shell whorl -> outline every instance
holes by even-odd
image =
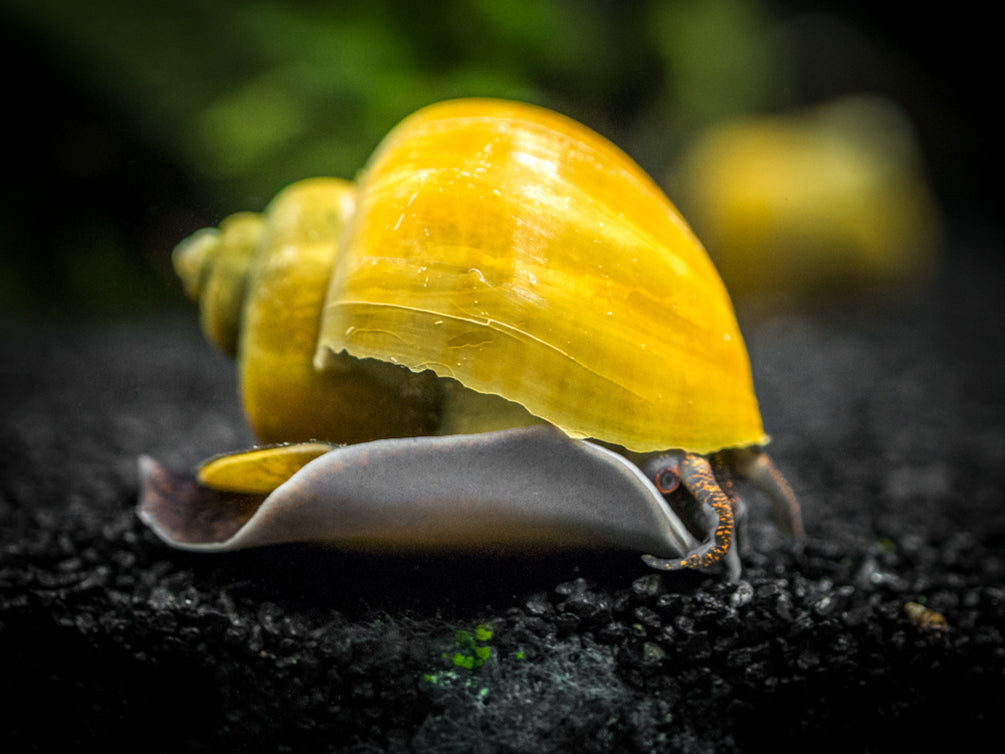
[[[418,375],[392,364],[340,355],[324,371],[315,370],[311,361],[319,338],[320,314],[337,255],[342,228],[353,209],[354,185],[334,178],[318,178],[297,182],[278,194],[263,213],[240,213],[225,220],[218,230],[201,231],[179,245],[173,259],[186,290],[198,296],[204,333],[225,352],[237,356],[240,388],[245,413],[257,437],[264,442],[292,442],[320,439],[342,442],[358,442],[380,438],[429,434],[439,423],[440,388],[434,374]]]

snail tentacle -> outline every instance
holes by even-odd
[[[804,537],[804,531],[799,502],[791,486],[766,452],[759,448],[749,448],[737,453],[734,462],[737,472],[760,490],[771,502],[778,527],[787,534],[799,538]]]
[[[703,510],[711,512],[717,520],[714,532],[706,541],[677,560],[656,558],[650,555],[643,556],[644,562],[651,567],[663,570],[673,570],[683,568],[704,569],[724,559],[731,579],[736,580],[739,576],[739,559],[733,547],[735,518],[734,501],[723,491],[715,477],[709,462],[704,456],[688,453],[680,460],[679,471],[681,480]]]

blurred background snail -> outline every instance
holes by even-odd
[[[908,294],[923,287],[937,266],[942,222],[940,207],[929,186],[912,124],[896,104],[875,95],[850,95],[787,114],[736,117],[719,121],[697,136],[683,154],[672,181],[679,191],[681,205],[702,239],[733,296],[746,301],[803,303],[868,295],[885,298]]]
[[[192,481],[143,458],[140,515],[168,543],[183,548],[217,550],[310,539],[366,548],[488,548],[514,545],[548,547],[595,545],[635,548],[656,568],[706,567],[727,557],[734,575],[739,568],[731,547],[737,503],[732,477],[747,478],[771,499],[783,529],[801,534],[797,499],[761,447],[767,442],[752,385],[749,361],[728,294],[702,246],[665,195],[631,159],[596,133],[556,113],[516,102],[459,99],[426,107],[387,134],[355,182],[318,177],[283,190],[263,214],[241,213],[184,241],[175,252],[175,265],[189,294],[199,301],[203,330],[219,347],[237,357],[241,397],[250,425],[263,443],[286,443],[211,459]]]

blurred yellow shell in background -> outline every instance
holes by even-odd
[[[927,278],[933,267],[941,229],[941,215],[921,168],[914,132],[905,115],[895,105],[876,96],[845,97],[792,115],[755,116],[722,122],[700,134],[686,151],[672,179],[685,210],[706,244],[729,289],[737,296],[765,297],[774,294],[806,298],[819,295],[832,298],[864,291],[906,290]]]
[[[630,158],[598,134],[560,115],[531,105],[493,100],[455,100],[427,107],[402,122],[382,142],[354,184],[334,179],[311,179],[286,188],[262,215],[241,215],[185,241],[175,253],[175,263],[191,294],[200,296],[204,327],[224,349],[238,353],[242,400],[255,433],[265,441],[328,440],[350,443],[380,437],[494,429],[543,419],[575,437],[589,437],[639,452],[676,448],[698,453],[765,443],[748,358],[729,296],[704,249],[666,196]],[[231,279],[237,290],[218,296],[227,315],[212,315],[209,296],[226,287],[216,277]]]

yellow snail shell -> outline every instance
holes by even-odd
[[[447,452],[458,469],[496,442],[491,434],[544,421],[583,457],[603,457],[585,437],[614,448],[641,465],[668,449],[676,452],[667,463],[701,503],[715,507],[723,532],[697,556],[693,538],[669,537],[656,555],[683,559],[678,565],[705,566],[727,552],[733,504],[720,490],[703,455],[725,451],[740,474],[754,479],[787,515],[790,530],[799,531],[795,497],[758,447],[766,443],[746,352],[730,299],[705,251],[665,195],[630,158],[596,133],[558,114],[529,105],[493,100],[458,100],[430,106],[409,117],[387,135],[354,184],[335,179],[314,179],[289,186],[262,215],[241,214],[180,244],[174,260],[188,292],[200,300],[204,330],[223,350],[237,354],[242,400],[253,430],[265,442],[370,443],[384,438],[447,435],[430,444],[393,444],[396,452]],[[282,468],[288,457],[280,450],[239,455],[229,464],[253,478],[264,458]],[[166,477],[146,462],[147,502],[171,497]],[[278,475],[295,486],[300,467],[318,469],[324,448],[292,463]],[[650,483],[636,498],[640,509],[667,508],[660,489]],[[214,483],[218,462],[201,472],[203,487],[234,491],[229,483]],[[543,517],[563,491],[554,484],[539,506]],[[369,464],[387,456],[363,448],[354,459]],[[503,479],[525,473],[525,468],[492,468]],[[521,441],[540,442],[541,432],[530,432]],[[277,485],[251,484],[263,495]],[[143,518],[155,524],[150,503]],[[417,485],[427,494],[436,481]]]

